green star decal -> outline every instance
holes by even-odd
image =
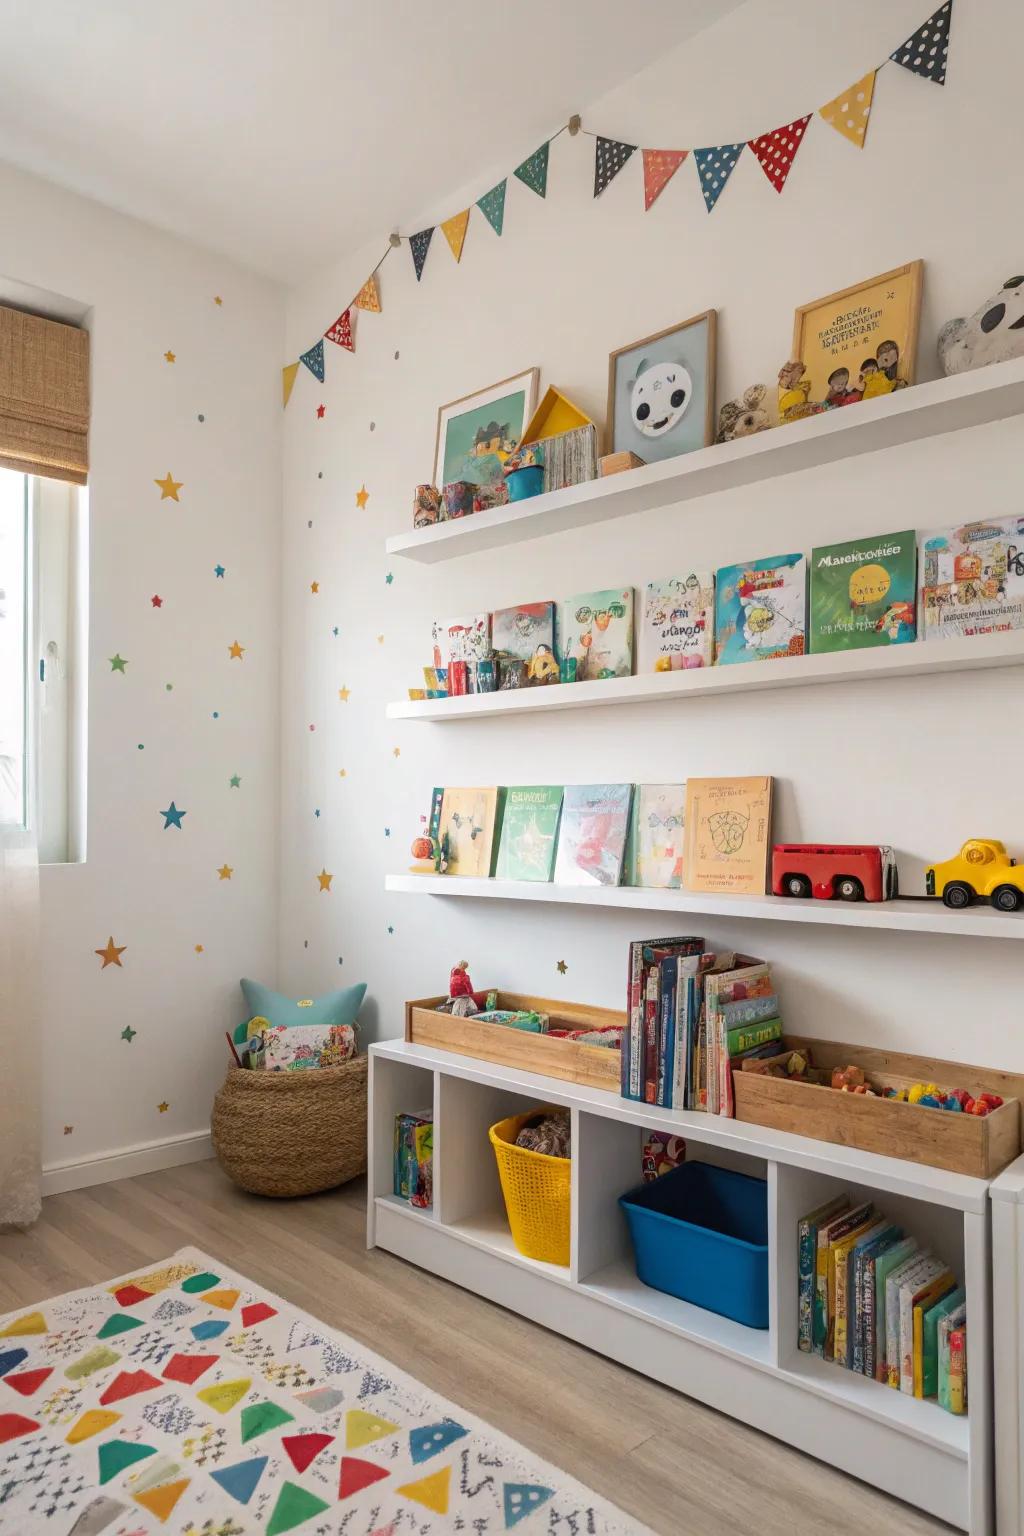
[[[239,775],[235,774],[230,776],[229,783],[230,787],[235,788],[240,787],[241,779]]]
[[[121,1033],[121,1038],[128,1043],[130,1043],[138,1032],[129,1025],[127,1025]]]
[[[116,653],[113,657],[109,658],[112,671],[124,673],[127,665],[127,660]]]

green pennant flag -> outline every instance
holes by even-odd
[[[498,236],[502,235],[507,177],[479,199],[477,204]]]
[[[513,174],[542,198],[546,196],[549,153],[549,141],[545,143],[519,165]]]

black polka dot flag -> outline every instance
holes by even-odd
[[[434,227],[431,227],[409,236],[409,243],[412,254],[417,281],[421,280],[423,270]]]
[[[953,0],[948,0],[899,47],[890,55],[891,59],[912,72],[941,85],[945,84],[951,12]]]
[[[610,139],[597,135],[596,141],[594,187],[594,197],[599,196],[624,166],[638,146]]]

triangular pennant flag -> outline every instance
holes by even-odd
[[[224,1289],[211,1290],[200,1298],[205,1303],[216,1306],[226,1311],[232,1310],[239,1299],[240,1293],[239,1289],[230,1288]],[[319,378],[324,379],[322,370]]]
[[[912,72],[941,85],[945,84],[952,0],[943,5],[890,55],[890,59]]]
[[[209,1406],[222,1414],[230,1411],[248,1392],[252,1385],[250,1378],[215,1383],[198,1391],[196,1395]]]
[[[137,1328],[143,1326],[143,1320],[120,1313],[115,1313],[108,1318],[97,1332],[96,1337],[103,1340]]]
[[[267,1464],[268,1456],[262,1456],[243,1463],[239,1463],[227,1468],[212,1471],[210,1475],[228,1494],[244,1505],[248,1503],[258,1483]]]
[[[7,1375],[4,1379],[6,1385],[25,1397],[32,1396],[52,1373],[53,1367],[42,1367],[31,1370]]]
[[[451,1470],[450,1466],[416,1482],[400,1486],[397,1492],[423,1505],[438,1514],[445,1515],[448,1510]]]
[[[321,1387],[296,1394],[298,1400],[315,1412],[323,1414],[343,1401],[345,1394],[338,1389]]]
[[[350,310],[346,309],[338,318],[325,334],[325,338],[348,350],[355,352]]]
[[[154,1448],[121,1440],[114,1440],[102,1444],[98,1449],[99,1480],[101,1485],[109,1481],[130,1466],[156,1453]]]
[[[0,1330],[0,1338],[13,1338],[46,1333],[48,1331],[44,1316],[40,1311],[25,1315],[13,1321]]]
[[[0,1354],[0,1378],[4,1377],[29,1357],[27,1349],[18,1347]]]
[[[127,1307],[149,1299],[153,1293],[134,1284],[130,1283],[112,1290],[112,1294],[120,1306]]]
[[[67,1444],[77,1444],[108,1428],[123,1416],[114,1410],[90,1409],[83,1413],[73,1426],[65,1438]]]
[[[182,1465],[163,1454],[159,1454],[153,1460],[149,1461],[144,1469],[134,1472],[130,1477],[131,1489],[133,1496],[167,1484],[177,1478],[183,1471]]]
[[[282,1446],[298,1473],[302,1473],[325,1448],[332,1443],[335,1437],[329,1434],[313,1432],[282,1437]]]
[[[300,355],[300,360],[319,381],[323,382],[325,377],[324,364],[324,349],[322,338],[312,348]]]
[[[287,408],[300,364],[296,362],[282,368],[282,382],[283,406]]]
[[[598,135],[596,139],[595,158],[594,193],[595,198],[601,194],[623,167],[638,146],[610,139]]]
[[[769,180],[777,192],[781,193],[804,135],[811,114],[807,115],[771,132],[749,141],[749,145]]]
[[[389,1470],[375,1463],[352,1457],[346,1456],[341,1459],[338,1498],[342,1499],[350,1497],[367,1487],[389,1476]]]
[[[643,149],[642,154],[643,164],[645,211],[648,211],[688,154],[688,150],[671,150]]]
[[[81,1512],[66,1536],[100,1536],[128,1506],[106,1495],[96,1495]]]
[[[467,229],[470,211],[468,208],[442,222],[441,228],[457,262],[460,262]]]
[[[478,200],[477,204],[498,236],[502,235],[506,191],[507,185],[507,178],[505,178]]]
[[[553,1490],[542,1485],[504,1484],[503,1491],[504,1517],[506,1529],[511,1529],[553,1496]]]
[[[70,1380],[80,1380],[107,1368],[118,1361],[122,1356],[105,1344],[95,1346],[77,1359],[64,1370],[65,1377]]]
[[[266,1536],[282,1536],[329,1507],[327,1502],[298,1485],[286,1481],[282,1487],[266,1530]]]
[[[412,254],[417,281],[421,280],[423,270],[434,227],[416,233],[409,237],[409,243]]]
[[[136,1371],[122,1371],[113,1379],[99,1399],[101,1407],[109,1404],[143,1392],[149,1391],[161,1386],[160,1380],[146,1371],[141,1369]]]
[[[0,1413],[0,1445],[30,1433],[40,1428],[39,1423],[19,1414]]]
[[[165,1522],[189,1485],[192,1479],[187,1478],[165,1484],[151,1490],[135,1494],[134,1500],[156,1516],[161,1523]]]
[[[709,213],[713,210],[737,162],[743,147],[743,142],[729,145],[699,149],[693,151],[700,181],[701,189]]]
[[[549,155],[549,144],[547,141],[516,168],[513,175],[542,198],[546,196]]]
[[[188,1294],[197,1294],[217,1286],[220,1282],[220,1276],[207,1271],[190,1276],[181,1282],[181,1290]]]
[[[354,307],[365,311],[379,313],[382,308],[379,289],[376,274],[372,273],[364,283],[354,301]]]
[[[363,1410],[353,1409],[346,1413],[346,1450],[358,1449],[396,1432],[398,1426],[394,1423]]]
[[[222,1357],[215,1355],[191,1355],[179,1353],[174,1355],[168,1360],[162,1373],[165,1380],[175,1381],[191,1385]]]
[[[871,70],[847,90],[819,109],[819,114],[823,120],[856,145],[862,148],[865,140],[877,71]]]
[[[245,1443],[258,1436],[285,1423],[293,1421],[294,1416],[272,1401],[263,1401],[243,1408],[241,1414],[241,1442]]]
[[[277,1315],[277,1310],[265,1302],[250,1303],[243,1307],[241,1313],[242,1328],[248,1328]]]
[[[413,1463],[419,1464],[444,1450],[456,1440],[465,1436],[468,1432],[464,1427],[451,1420],[423,1426],[418,1426],[410,1431],[410,1450]]]

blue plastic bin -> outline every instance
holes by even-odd
[[[664,1175],[619,1197],[629,1224],[639,1278],[646,1285],[752,1327],[768,1328],[767,1185],[760,1179],[696,1161],[687,1161]]]

